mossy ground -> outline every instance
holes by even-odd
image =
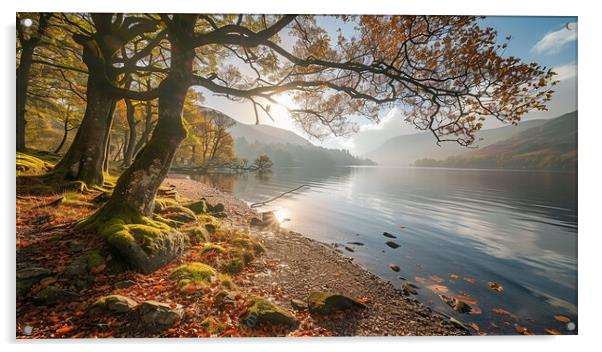
[[[36,194],[27,193],[28,189],[21,189],[17,201],[17,266],[31,265],[49,269],[53,274],[52,282],[59,287],[74,290],[72,280],[64,275],[66,266],[82,255],[86,257],[86,268],[95,279],[78,299],[68,303],[60,303],[53,307],[35,306],[31,297],[49,283],[35,284],[25,296],[17,301],[17,335],[21,338],[39,338],[57,336],[56,331],[67,323],[78,328],[62,336],[68,337],[153,336],[235,336],[285,335],[290,329],[277,326],[268,332],[240,323],[240,313],[246,309],[251,292],[243,283],[253,272],[252,263],[264,250],[260,243],[246,233],[231,228],[215,217],[206,214],[198,215],[195,221],[183,224],[176,230],[170,221],[157,214],[152,217],[142,217],[124,208],[114,208],[111,212],[96,213],[106,200],[94,200],[106,191],[110,195],[111,185],[106,188],[97,188]],[[91,317],[86,313],[94,303],[104,296],[122,295],[140,302],[151,299],[163,302],[173,302],[188,307],[188,313],[176,327],[154,335],[109,317]],[[174,231],[180,231],[198,240],[191,241],[189,250],[178,257],[178,264],[171,263],[149,275],[142,275],[131,269],[114,273],[109,270],[90,270],[109,263],[118,255],[111,253],[109,244],[124,245],[135,241],[151,252],[154,240]],[[158,202],[167,207],[180,206],[191,202],[174,194],[173,190],[166,188]],[[216,304],[225,289],[236,298],[228,305]],[[203,283],[193,290],[182,290],[182,280]],[[24,326],[35,326],[33,335],[23,335]],[[132,285],[125,288],[116,288],[116,282],[131,281]],[[215,319],[221,326],[200,323],[209,318]],[[210,281],[205,281],[206,274],[213,271]],[[62,196],[65,200],[56,204],[51,204]],[[81,244],[81,249],[74,248],[76,242]],[[207,248],[221,248],[222,250],[204,250]]]

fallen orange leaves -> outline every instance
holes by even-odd
[[[64,326],[56,330],[56,334],[60,336],[67,334],[77,329],[77,327],[72,325],[68,325],[70,326]]]
[[[571,319],[565,316],[561,315],[554,315],[554,319],[561,322],[565,323],[569,323],[571,320]]]

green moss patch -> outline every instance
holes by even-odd
[[[293,314],[284,308],[277,305],[267,300],[260,297],[252,296],[249,301],[247,312],[241,317],[241,322],[251,328],[264,324],[273,324],[295,326],[298,324],[298,320]]]
[[[310,313],[324,315],[330,314],[338,311],[342,311],[354,308],[365,308],[365,305],[343,295],[321,291],[315,291],[310,293],[308,300],[308,305]]]
[[[184,231],[188,236],[192,244],[204,243],[210,241],[210,237],[209,233],[206,229],[206,228],[200,226],[196,226],[194,227],[185,229]]]
[[[114,206],[107,209],[108,203],[92,216],[80,222],[77,227],[88,230],[94,230],[105,239],[110,246],[115,249],[131,264],[138,268],[144,273],[149,273],[166,264],[183,251],[187,245],[186,237],[172,228],[164,222],[151,219],[140,215],[124,206]]]
[[[206,264],[198,262],[194,262],[187,264],[183,265],[173,270],[170,275],[170,279],[177,281],[180,288],[183,288],[187,286],[191,283],[197,283],[208,284],[215,280],[217,273],[214,268]]]
[[[18,152],[16,154],[16,170],[17,176],[32,176],[45,174],[47,172],[52,169],[53,166],[54,165],[35,156],[24,153]]]

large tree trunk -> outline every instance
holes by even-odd
[[[194,54],[194,49],[181,50],[176,44],[172,43],[171,69],[169,74],[160,85],[159,102],[159,119],[150,140],[128,169],[122,174],[118,181],[111,198],[106,205],[107,209],[114,205],[125,206],[143,216],[148,216],[152,214],[155,196],[160,185],[166,176],[180,143],[186,136],[186,131],[181,118],[183,106],[191,77]]]
[[[102,185],[104,180],[103,170],[109,136],[112,124],[115,101],[113,95],[106,91],[102,86],[94,71],[90,70],[87,83],[87,106],[82,122],[72,143],[66,154],[51,173],[66,181],[73,180],[81,181],[89,185]]]
[[[25,117],[27,94],[31,65],[32,65],[32,58],[35,45],[29,41],[24,41],[22,44],[22,49],[20,63],[16,73],[16,95],[17,99],[16,112],[16,118],[17,142],[16,147],[17,151],[26,151],[25,130],[27,122]]]
[[[91,217],[79,225],[95,229],[130,263],[146,274],[151,272],[169,262],[185,248],[184,235],[171,229],[165,224],[149,219],[153,213],[154,201],[158,189],[168,173],[175,154],[186,134],[181,115],[187,91],[191,82],[192,66],[195,55],[194,48],[186,44],[192,37],[196,15],[174,15],[174,22],[177,22],[178,30],[174,33],[170,32],[171,48],[171,67],[168,75],[159,85],[159,120],[150,140],[136,157],[132,164],[119,178],[109,201]],[[141,232],[147,233],[140,240],[136,236],[140,237]]]

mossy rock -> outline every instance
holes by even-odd
[[[258,325],[266,324],[275,325],[297,326],[299,322],[297,318],[290,312],[284,308],[277,305],[265,299],[258,297],[251,297],[249,306],[246,312],[241,318],[242,323],[252,328]]]
[[[159,213],[163,212],[167,208],[175,206],[179,206],[179,204],[176,200],[168,198],[156,198],[155,200],[154,207],[154,211],[155,213]]]
[[[209,211],[212,213],[221,213],[225,211],[225,207],[223,203],[218,203],[214,205],[209,205]]]
[[[222,324],[216,319],[212,317],[208,317],[199,324],[208,330],[206,331],[212,335],[217,335],[222,333],[226,330],[225,329],[224,325]]]
[[[27,293],[31,288],[34,285],[38,283],[43,279],[52,276],[52,271],[48,269],[44,268],[34,267],[18,270],[16,273],[16,281],[17,297],[21,297],[27,294]]]
[[[117,313],[117,314],[130,312],[136,309],[138,303],[132,299],[128,297],[120,295],[108,295],[100,298],[89,310],[89,314],[96,315],[102,313]]]
[[[201,255],[202,256],[211,253],[216,253],[218,254],[227,252],[225,251],[227,250],[223,247],[217,244],[208,244],[204,246],[200,253]]]
[[[346,296],[329,292],[315,291],[310,293],[308,300],[308,306],[310,313],[315,314],[325,315],[340,311],[344,311],[353,308],[365,308],[365,305],[357,301]]]
[[[234,305],[236,301],[236,295],[233,293],[229,291],[225,290],[220,290],[215,296],[215,304],[218,306],[222,307],[228,305]]]
[[[197,214],[204,214],[209,212],[209,208],[208,204],[205,199],[202,199],[198,201],[184,206]]]
[[[104,256],[98,251],[93,251],[86,253],[85,258],[86,256],[86,267],[88,271],[93,271],[101,266],[106,264],[105,256]]]
[[[188,235],[191,243],[195,244],[208,242],[210,240],[210,236],[208,231],[204,227],[198,226],[197,226],[183,230]]]
[[[94,229],[103,237],[112,249],[116,250],[121,257],[129,264],[143,273],[148,274],[172,261],[175,257],[184,251],[188,243],[186,236],[160,221],[152,220],[146,217],[140,216],[126,208],[108,209],[101,208],[95,215],[81,222],[77,226],[84,229]]]
[[[222,287],[226,289],[231,290],[235,288],[235,285],[233,279],[228,274],[218,273],[217,275],[217,279],[220,283]]]
[[[171,206],[164,209],[161,213],[163,218],[165,218],[183,223],[187,223],[197,221],[196,215],[190,209],[180,206]]]
[[[206,264],[198,262],[194,262],[188,264],[182,265],[172,271],[169,275],[170,279],[177,281],[180,288],[184,288],[193,283],[209,284],[216,279],[217,273],[214,268]]]
[[[63,302],[67,302],[75,300],[79,298],[79,295],[75,293],[56,286],[48,286],[37,293],[34,298],[34,303],[42,305],[54,305]]]
[[[244,268],[245,264],[243,259],[239,257],[233,257],[228,260],[224,266],[223,264],[222,270],[228,273],[233,274],[237,274],[241,272]]]
[[[139,307],[138,310],[142,323],[149,328],[163,328],[171,326],[178,320],[183,317],[183,310],[180,308],[172,308],[167,304],[151,300],[143,302]]]

